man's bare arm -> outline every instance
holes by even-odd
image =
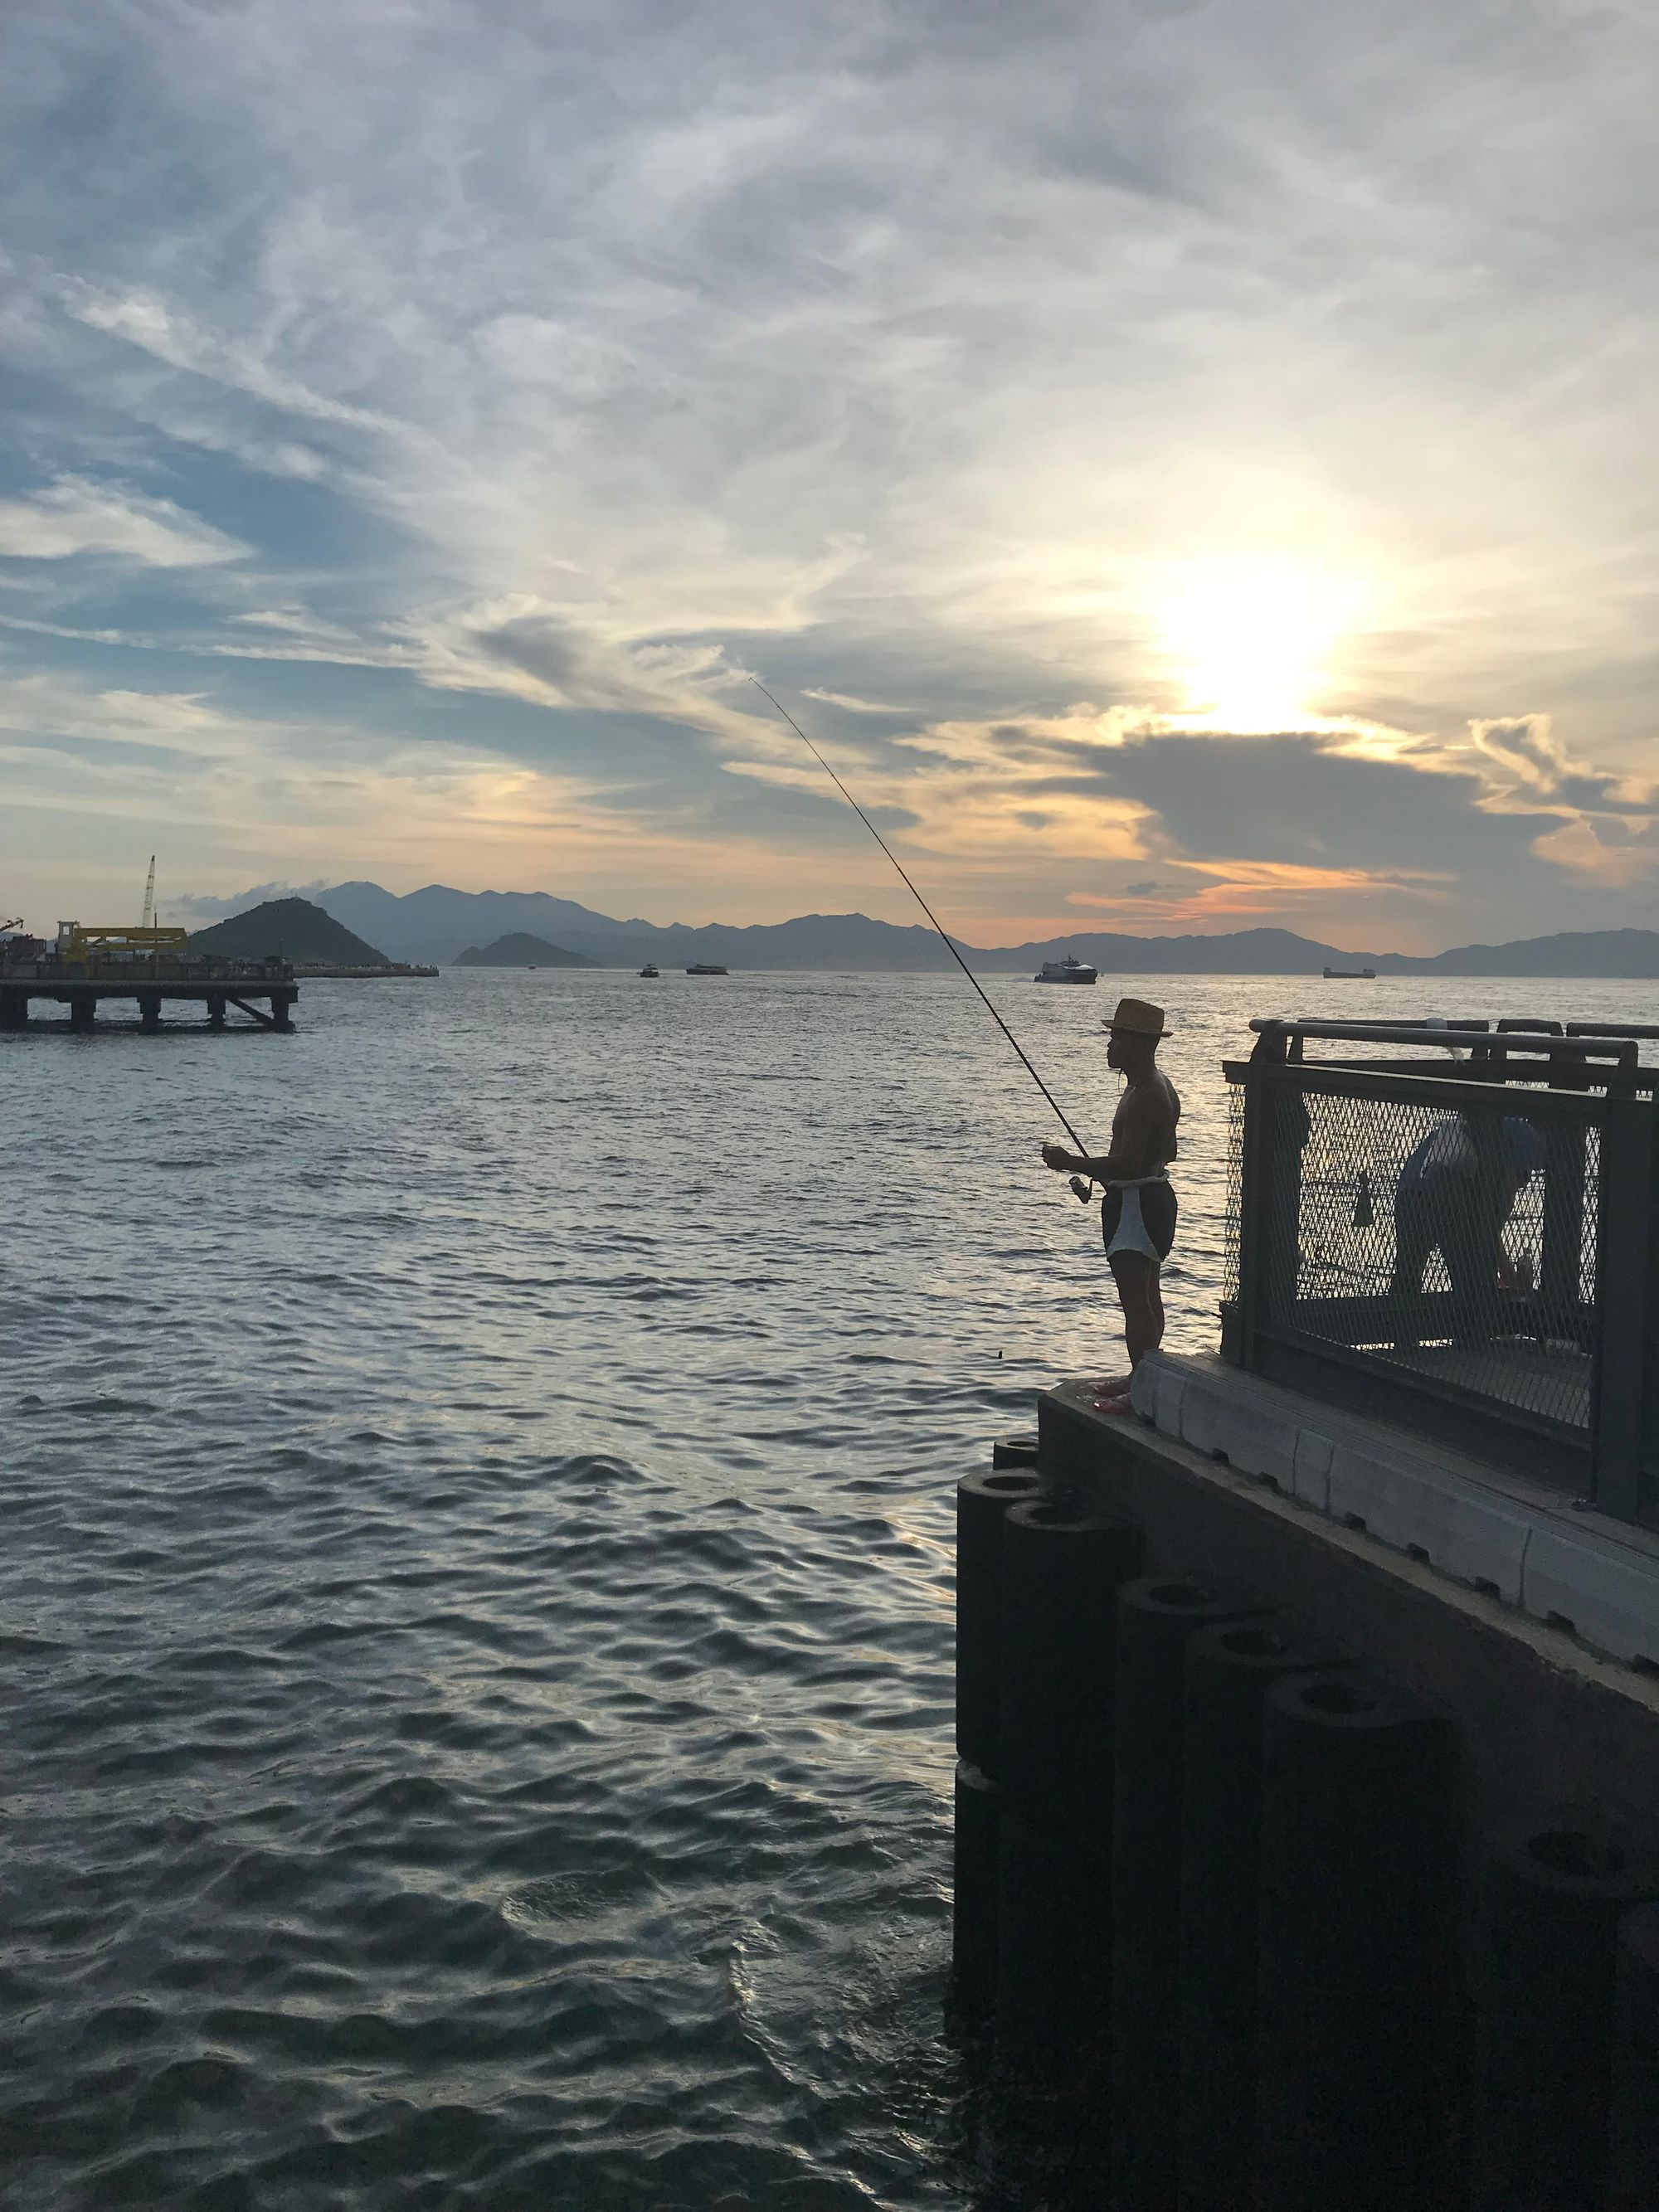
[[[1093,1157],[1073,1153],[1056,1144],[1043,1146],[1044,1163],[1058,1172],[1079,1172],[1097,1182],[1132,1181],[1150,1171],[1147,1166],[1161,1112],[1157,1100],[1146,1093],[1132,1091],[1125,1096],[1115,1124],[1112,1146],[1107,1155]],[[1152,1160],[1152,1167],[1166,1164]]]

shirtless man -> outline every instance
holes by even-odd
[[[1177,1152],[1176,1127],[1182,1107],[1175,1088],[1156,1066],[1157,1046],[1165,1032],[1164,1010],[1142,1000],[1124,997],[1109,1022],[1108,1063],[1127,1078],[1114,1120],[1110,1148],[1105,1156],[1093,1158],[1073,1153],[1057,1143],[1042,1146],[1043,1164],[1054,1171],[1084,1175],[1104,1185],[1102,1214],[1103,1235],[1123,1312],[1131,1375],[1112,1378],[1101,1385],[1103,1401],[1124,1402],[1134,1366],[1161,1342],[1164,1324],[1159,1270],[1173,1243],[1178,1207],[1166,1173]]]

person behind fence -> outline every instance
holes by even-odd
[[[1434,1330],[1464,1343],[1483,1340],[1496,1334],[1499,1311],[1495,1292],[1530,1290],[1534,1275],[1528,1256],[1506,1251],[1503,1237],[1520,1194],[1547,1158],[1544,1140],[1532,1122],[1521,1115],[1496,1117],[1461,1114],[1439,1121],[1411,1152],[1397,1180],[1394,1200],[1395,1259],[1389,1294],[1401,1307],[1399,1344],[1414,1343],[1427,1264],[1437,1249],[1441,1254],[1456,1303],[1451,1328]]]

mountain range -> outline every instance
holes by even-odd
[[[545,892],[465,892],[436,884],[399,896],[371,882],[356,881],[307,893],[319,907],[392,959],[449,964],[462,950],[525,932],[603,966],[637,966],[648,958],[680,966],[698,959],[724,963],[733,968],[926,972],[950,966],[950,956],[930,928],[882,922],[860,915],[809,915],[772,925],[657,926],[636,918],[622,921]],[[981,948],[955,939],[969,964],[988,972],[1028,970],[1069,952],[1096,965],[1104,974],[1317,974],[1323,966],[1372,967],[1380,974],[1659,979],[1659,932],[1640,929],[1565,933],[1494,945],[1470,945],[1427,957],[1359,951],[1319,942],[1281,928],[1261,927],[1222,933],[1156,936],[1082,931],[1013,946]]]

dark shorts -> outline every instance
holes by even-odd
[[[1102,1202],[1103,1239],[1109,1257],[1115,1242],[1119,1251],[1136,1251],[1161,1262],[1170,1252],[1176,1234],[1178,1210],[1175,1191],[1167,1182],[1155,1181],[1127,1190],[1109,1189]]]

